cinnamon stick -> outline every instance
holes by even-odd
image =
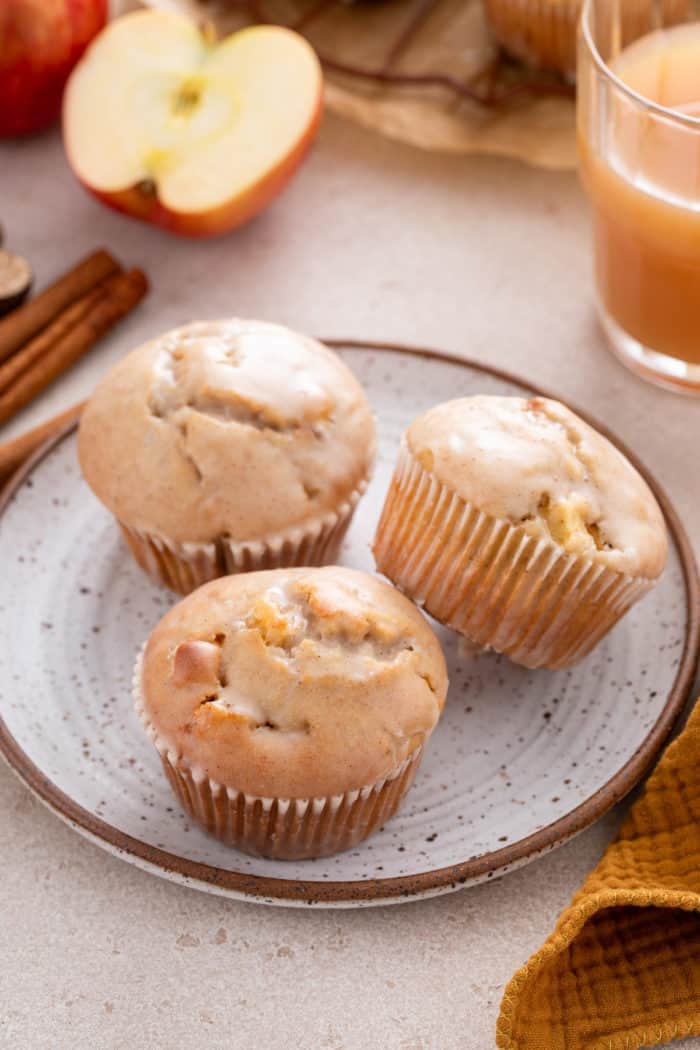
[[[14,439],[0,445],[0,487],[17,470],[26,459],[31,455],[47,440],[70,422],[78,419],[86,402],[81,402]]]
[[[125,273],[118,273],[104,281],[98,301],[86,316],[64,334],[39,360],[35,361],[17,378],[15,382],[0,394],[0,424],[7,421],[92,348],[95,343],[139,302],[148,289],[147,279],[141,270],[135,269]]]
[[[71,304],[119,269],[119,264],[107,251],[100,249],[86,258],[74,268],[27,303],[18,308],[0,321],[0,361],[3,361],[23,346]]]
[[[0,366],[0,393],[4,392],[24,372],[33,364],[47,354],[65,335],[88,315],[105,294],[103,285],[98,285],[60,313],[51,323]]]

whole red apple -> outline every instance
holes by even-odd
[[[106,23],[108,0],[0,0],[0,136],[5,137],[26,134],[40,129],[55,120],[60,112],[63,89],[69,74],[91,40]]]

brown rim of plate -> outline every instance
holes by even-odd
[[[282,902],[337,905],[359,901],[386,901],[448,891],[470,882],[484,879],[520,864],[568,840],[602,816],[640,781],[661,749],[683,709],[691,689],[700,646],[700,582],[691,544],[668,496],[635,455],[603,425],[586,413],[566,402],[578,414],[619,448],[647,481],[661,507],[680,556],[686,590],[687,624],[685,643],[676,678],[660,716],[639,748],[610,780],[568,814],[520,840],[483,856],[439,869],[406,876],[350,881],[308,881],[242,874],[193,861],[152,846],[125,834],[81,807],[58,788],[22,751],[0,716],[0,751],[25,784],[55,813],[94,840],[119,854],[127,854],[144,867],[224,893]],[[334,338],[322,340],[332,348],[391,352],[436,359],[500,378],[538,396],[556,397],[505,370],[444,352],[398,344]],[[14,495],[38,463],[78,425],[73,422],[48,441],[15,473],[0,495],[0,515],[5,510]]]

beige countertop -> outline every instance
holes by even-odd
[[[33,260],[40,286],[101,242],[151,275],[154,289],[143,307],[91,356],[2,432],[1,440],[84,396],[109,363],[146,335],[197,317],[236,314],[275,320],[321,335],[400,340],[448,349],[519,372],[581,405],[611,425],[662,480],[696,540],[700,535],[700,474],[696,466],[700,429],[700,404],[647,386],[624,371],[606,351],[593,318],[586,206],[574,176],[548,174],[506,162],[428,155],[402,148],[329,117],[310,160],[282,198],[242,232],[211,242],[183,242],[110,213],[81,191],[66,168],[58,133],[0,148],[1,219],[10,245]],[[232,902],[182,888],[136,870],[80,838],[43,808],[4,766],[0,770],[0,841],[3,845],[0,1023],[0,1046],[9,1050],[147,1050],[173,1047],[284,1050],[483,1050],[494,1045],[494,1025],[505,982],[547,935],[558,913],[600,855],[619,823],[622,807],[560,850],[496,882],[428,901],[396,907],[343,912],[284,910]],[[674,1045],[700,1049],[700,1039]]]

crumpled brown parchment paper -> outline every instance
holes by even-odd
[[[516,158],[535,166],[566,171],[576,166],[574,106],[573,97],[521,91],[491,107],[460,97],[444,86],[377,84],[326,68],[326,100],[328,109],[392,138],[424,149],[457,153],[477,153]],[[431,6],[424,0],[366,0],[360,3],[331,2],[314,18],[318,0],[261,0],[260,8],[266,19],[291,25],[306,14],[303,32],[322,56],[329,55],[341,62],[372,69],[381,65],[418,9],[425,14],[410,42],[389,66],[391,72],[415,75],[439,72],[464,84],[494,61],[497,53],[490,36],[481,0],[435,0]],[[228,32],[257,19],[247,4],[222,0],[146,0],[151,6],[174,10],[212,23],[219,32]]]

